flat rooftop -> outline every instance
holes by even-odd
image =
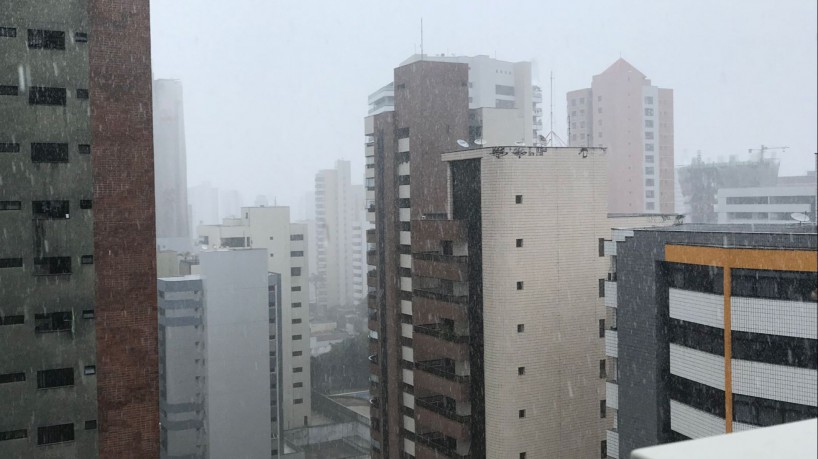
[[[735,223],[723,224],[696,224],[692,223],[660,227],[634,228],[635,230],[644,231],[663,231],[686,232],[715,233],[750,233],[783,234],[814,234],[818,233],[818,227],[815,223],[809,222],[800,224],[795,222],[792,224],[739,224]]]

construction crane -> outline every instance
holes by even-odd
[[[783,154],[789,148],[788,146],[772,147],[764,146],[766,145],[761,145],[760,149],[748,149],[748,154],[752,154],[755,152],[759,153],[759,158],[763,161],[765,154],[766,151],[776,150],[780,150]]]

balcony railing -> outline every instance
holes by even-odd
[[[414,332],[424,334],[455,343],[469,343],[469,335],[458,335],[451,327],[440,324],[426,324],[422,325],[414,325]]]
[[[418,252],[413,254],[413,257],[418,260],[434,261],[438,262],[457,263],[466,263],[468,260],[468,256],[463,256],[447,255],[436,252]]]
[[[418,288],[413,290],[414,294],[421,297],[434,299],[451,303],[466,304],[468,303],[468,295],[457,295],[451,290],[437,287],[439,288]]]
[[[438,432],[431,432],[423,434],[415,435],[414,438],[415,441],[451,458],[458,459],[469,459],[472,457],[469,454],[465,455],[458,454],[456,451],[457,444],[455,439],[446,436]]]
[[[462,423],[470,422],[471,416],[467,415],[458,415],[456,412],[456,403],[454,400],[444,396],[430,396],[432,397],[416,398],[415,401],[416,405],[420,406],[454,421]]]
[[[455,373],[454,362],[447,359],[439,359],[437,360],[432,360],[415,363],[415,367],[418,369],[451,381],[463,383],[469,382],[470,376],[458,375]]]

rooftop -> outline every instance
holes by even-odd
[[[687,232],[716,233],[757,233],[780,234],[817,234],[818,228],[814,222],[802,223],[793,222],[792,224],[696,224],[692,223],[661,227],[639,228],[640,231],[664,231]]]

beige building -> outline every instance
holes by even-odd
[[[283,429],[287,430],[306,425],[309,421],[311,403],[309,305],[308,301],[309,287],[307,255],[306,224],[290,223],[289,207],[242,207],[240,218],[225,218],[222,225],[200,225],[197,230],[200,244],[213,248],[262,248],[268,250],[268,272],[280,274],[281,296],[282,339],[280,350],[275,344],[275,327],[271,323],[271,357],[282,359],[283,403]]]
[[[615,213],[674,213],[674,117],[672,89],[655,87],[648,78],[625,60],[620,58],[602,73],[593,77],[591,88],[572,91],[567,94],[567,104],[569,119],[569,146],[595,146],[608,148],[608,175],[610,179],[608,186],[608,211]]]

